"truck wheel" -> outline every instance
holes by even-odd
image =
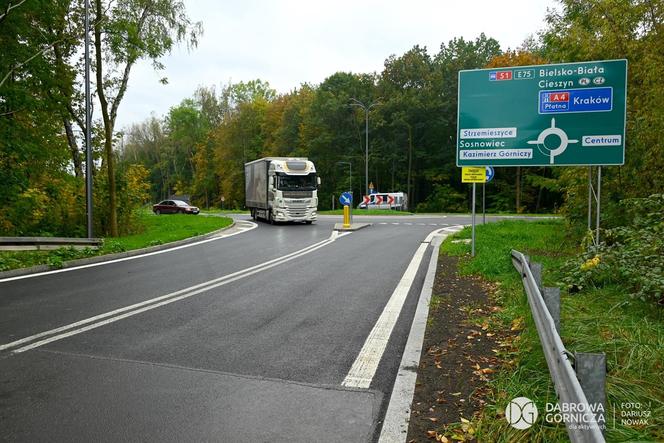
[[[304,222],[308,225],[311,225],[312,223],[312,221],[306,221]]]
[[[253,220],[256,220],[256,211],[255,209],[251,209],[251,216]]]
[[[275,223],[271,210],[268,210],[268,220],[267,220],[269,224],[274,225]]]

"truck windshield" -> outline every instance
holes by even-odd
[[[317,184],[316,177],[316,173],[301,176],[287,175],[278,175],[277,178],[278,179],[277,186],[278,190],[292,191],[299,190],[312,191],[316,189]]]

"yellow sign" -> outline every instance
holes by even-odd
[[[462,183],[486,183],[486,167],[462,167]]]

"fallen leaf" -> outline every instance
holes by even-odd
[[[515,319],[514,319],[511,324],[511,331],[517,331],[523,329],[524,324],[524,320],[523,317],[519,317]]]
[[[438,420],[438,418],[434,417],[430,417],[428,418],[431,422],[436,423]]]
[[[438,433],[434,430],[430,430],[426,432],[428,438],[436,438],[437,434]]]
[[[453,393],[450,395],[455,396],[460,396],[461,394],[461,392],[456,392],[458,393]]]
[[[480,371],[484,374],[490,374],[495,372],[496,371],[490,368],[485,368]]]

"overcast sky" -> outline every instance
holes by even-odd
[[[120,107],[116,129],[143,121],[153,113],[158,117],[165,115],[171,107],[192,96],[197,86],[216,86],[218,91],[221,84],[258,79],[266,81],[279,92],[289,92],[304,83],[318,84],[334,73],[340,71],[359,73],[381,72],[385,58],[393,54],[401,55],[415,45],[426,46],[431,55],[438,52],[440,45],[456,37],[474,40],[481,32],[498,40],[503,49],[518,47],[528,36],[542,30],[547,9],[557,6],[555,0],[353,0],[243,0],[239,1],[197,0],[184,0],[190,19],[203,22],[204,33],[197,48],[190,51],[181,46],[163,59],[164,72],[155,72],[150,63],[140,62],[132,72],[127,93]],[[170,82],[163,86],[158,80],[166,76]]]

